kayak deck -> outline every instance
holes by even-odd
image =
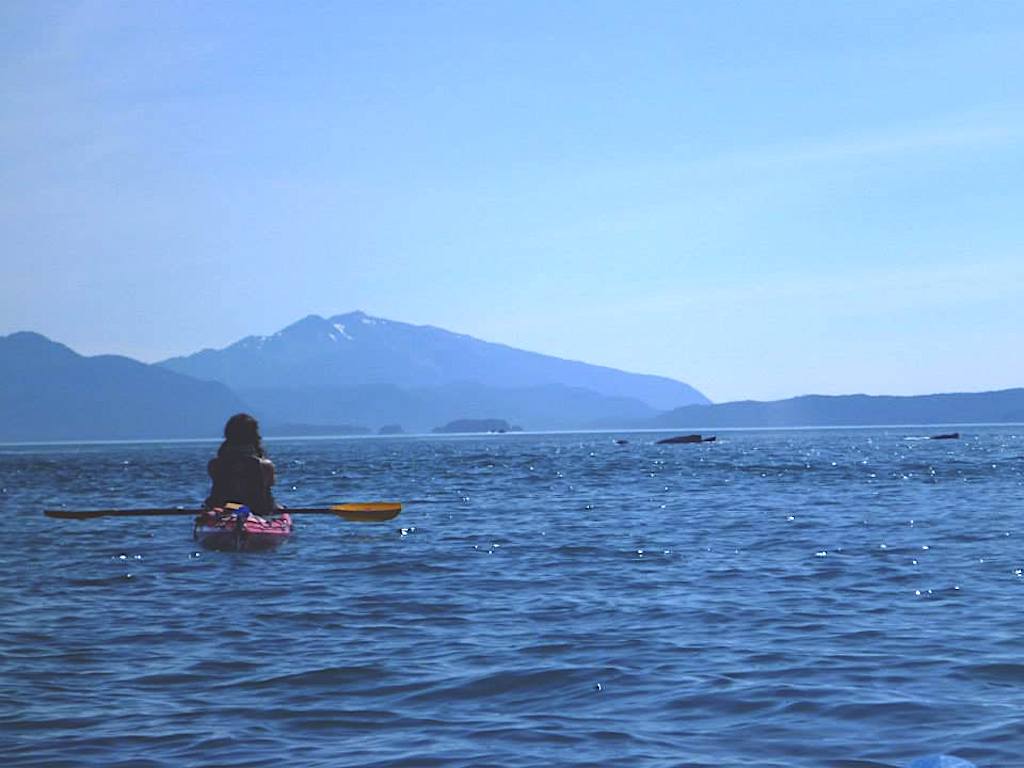
[[[201,512],[196,516],[193,531],[194,538],[206,549],[225,551],[265,551],[273,549],[289,538],[292,532],[292,519],[290,514],[283,512],[277,517],[268,519],[253,514],[243,515],[241,521],[236,511],[217,508]]]

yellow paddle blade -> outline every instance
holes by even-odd
[[[355,522],[383,522],[394,518],[401,512],[402,504],[395,502],[370,502],[368,503],[352,503],[332,505],[330,510],[344,519]]]

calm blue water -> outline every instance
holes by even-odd
[[[293,540],[272,555],[196,552],[188,518],[81,522],[46,520],[43,507],[194,505],[206,494],[204,470],[215,444],[0,447],[0,504],[9,528],[0,561],[0,762],[4,765],[245,766],[903,766],[914,756],[946,751],[987,767],[1024,765],[1024,525],[1024,428],[966,428],[959,442],[910,441],[915,429],[722,433],[715,444],[656,446],[652,434],[272,441],[281,501],[293,506],[348,500],[397,499],[410,502],[399,519],[378,526],[304,517]]]

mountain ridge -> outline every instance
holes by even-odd
[[[292,362],[304,371],[304,388],[255,386],[236,391],[219,382],[198,379],[157,364],[147,364],[119,355],[82,356],[66,345],[29,330],[0,337],[0,441],[166,438],[216,436],[228,414],[247,409],[258,416],[271,436],[273,425],[302,425],[314,430],[342,424],[353,430],[373,430],[384,424],[402,424],[406,431],[428,433],[433,427],[460,419],[501,418],[531,429],[617,428],[688,429],[990,423],[1024,422],[1024,388],[979,392],[918,395],[806,395],[775,401],[750,400],[716,404],[692,404],[661,412],[636,398],[609,395],[559,382],[506,387],[463,380],[404,387],[394,383],[339,386],[322,382],[300,347]],[[348,344],[356,334],[353,319],[363,326],[390,323],[360,312],[326,319],[312,314],[270,337],[248,336],[234,344],[258,349],[270,339],[297,338],[316,349],[326,344]],[[459,335],[433,328],[445,343]],[[485,351],[495,346],[488,342],[479,342]],[[438,363],[427,354],[426,363]]]
[[[646,420],[644,425],[650,428],[734,428],[850,426],[987,423],[1024,423],[1024,387],[1003,390],[915,395],[805,395],[774,401],[748,400],[717,404],[684,406]]]
[[[394,384],[411,388],[469,381],[504,387],[556,383],[587,388],[602,394],[632,397],[661,410],[692,403],[709,403],[708,398],[688,384],[667,377],[630,372],[525,350],[428,325],[417,325],[375,317],[359,310],[326,317],[311,313],[272,334],[247,336],[222,348],[205,348],[193,354],[168,358],[156,363],[187,375],[220,381],[238,389],[254,386],[292,386],[311,358],[320,357],[320,374],[340,386],[349,387],[362,384]]]
[[[209,349],[161,361],[157,364],[195,378],[222,382],[278,420],[308,423],[350,423],[373,412],[374,425],[393,423],[424,430],[457,418],[500,416],[534,428],[580,428],[603,416],[640,419],[679,404],[711,402],[692,386],[666,377],[638,374],[532,352],[431,326],[406,324],[356,311],[326,317],[310,314],[267,336],[250,335],[219,349]],[[466,392],[465,411],[453,392]],[[394,411],[381,410],[381,402],[390,402]],[[503,408],[503,397],[514,405]]]
[[[246,407],[239,397],[222,384],[198,380],[118,355],[83,356],[66,346],[37,333],[24,331],[0,337],[0,425],[0,441],[174,438],[216,436],[226,416]]]

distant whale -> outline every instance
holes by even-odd
[[[699,434],[686,435],[676,436],[660,440],[655,444],[681,444],[690,443],[713,442],[717,440],[716,436],[710,436],[706,438]]]

